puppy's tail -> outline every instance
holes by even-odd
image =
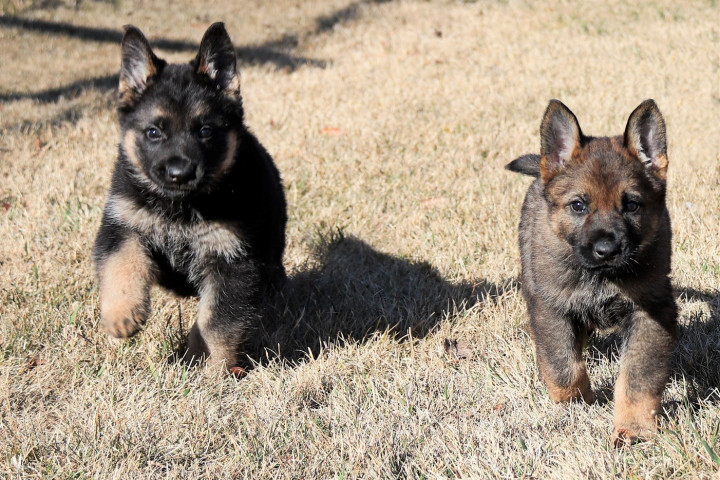
[[[536,154],[527,154],[519,157],[506,165],[505,168],[511,171],[516,172],[535,177],[539,177],[540,173],[539,163],[541,156]]]

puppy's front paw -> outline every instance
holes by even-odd
[[[654,420],[645,424],[633,423],[629,423],[617,425],[614,428],[611,438],[614,448],[619,448],[640,442],[649,440],[657,431],[657,427]]]
[[[660,409],[660,399],[659,395],[628,394],[626,375],[622,372],[616,385],[615,400],[614,429],[611,439],[615,448],[621,447],[649,439],[657,432],[657,416]]]
[[[147,320],[149,308],[148,302],[142,302],[139,304],[130,299],[119,296],[101,300],[101,319],[104,330],[110,335],[117,338],[127,338],[137,333]]]

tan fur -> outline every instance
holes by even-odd
[[[108,333],[114,337],[123,338],[131,336],[137,332],[146,321],[149,307],[149,289],[153,279],[152,264],[137,237],[132,236],[126,239],[120,249],[104,260],[99,270],[100,302],[100,313],[103,326]]]
[[[156,121],[164,121],[164,120],[172,117],[172,113],[165,109],[159,106],[154,106],[151,111],[150,116],[152,118]]]
[[[615,404],[614,419],[614,428],[612,436],[614,446],[620,446],[625,443],[631,443],[639,439],[646,438],[657,431],[657,424],[656,417],[660,410],[661,396],[648,393],[631,393],[628,383],[627,371],[623,369],[616,382],[614,397]]]
[[[127,158],[133,166],[134,166],[139,170],[143,169],[136,152],[136,138],[134,130],[127,130],[124,135],[122,144]]]
[[[208,281],[203,286],[198,307],[198,316],[196,322],[190,330],[188,340],[188,349],[185,357],[192,363],[211,357],[212,363],[228,369],[238,364],[237,348],[239,344],[234,336],[226,335],[224,330],[211,323],[214,317],[214,311],[216,307],[217,297],[216,287],[213,281]]]
[[[585,363],[581,358],[574,363],[574,375],[571,384],[567,386],[562,386],[555,383],[552,375],[548,374],[548,366],[539,359],[538,364],[541,376],[548,390],[548,393],[552,401],[559,403],[574,401],[583,401],[587,403],[593,403],[595,400],[595,395],[591,388],[590,381]]]
[[[109,198],[107,206],[108,216],[136,230],[159,246],[190,244],[198,259],[204,258],[211,255],[220,255],[229,261],[239,256],[245,255],[245,246],[240,236],[239,230],[230,225],[220,222],[208,222],[198,217],[193,223],[184,223],[168,220],[143,207],[139,207],[134,201],[120,196],[114,195]]]
[[[552,168],[548,165],[551,165],[546,156],[542,156],[540,160],[540,166],[541,178],[544,184],[546,184],[551,180],[561,171],[556,168]],[[572,148],[568,164],[572,164],[578,162],[582,152],[582,149],[579,143],[575,143]]]
[[[130,104],[134,99],[136,95],[131,86],[125,79],[121,78],[119,84],[118,88],[119,102],[122,105]]]
[[[157,193],[159,190],[157,184],[148,177],[139,159],[136,148],[137,137],[135,130],[127,130],[122,139],[121,147],[126,157],[135,170],[135,178],[139,180],[145,188]]]
[[[659,155],[655,160],[655,164],[654,168],[656,172],[656,174],[661,180],[666,181],[667,179],[667,170],[669,162],[666,155]]]
[[[191,106],[192,109],[189,115],[196,120],[201,120],[212,112],[210,110],[205,104],[197,103]]]
[[[128,81],[128,79],[121,76],[118,87],[119,101],[120,105],[129,105],[133,103],[139,95],[136,90],[135,85]],[[143,66],[145,70],[145,78],[146,80],[157,75],[157,69],[152,61],[146,61]]]
[[[240,75],[234,75],[230,80],[230,82],[224,91],[227,95],[236,96],[240,90]],[[197,73],[206,75],[211,78],[215,78],[217,71],[210,65],[204,61],[201,61],[198,65],[197,69]],[[205,60],[204,58],[201,60]]]
[[[224,175],[231,169],[234,164],[236,156],[237,142],[237,135],[235,131],[230,131],[227,138],[228,142],[228,149],[226,155],[217,171],[216,176],[220,177]]]
[[[210,347],[212,343],[205,338],[208,334],[208,327],[212,317],[212,313],[215,302],[215,293],[212,285],[207,285],[201,293],[198,308],[198,316],[196,322],[190,330],[188,340],[188,348],[186,356],[189,362],[194,363],[201,361],[209,356],[211,351],[215,354],[215,349]]]

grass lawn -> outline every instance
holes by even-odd
[[[720,29],[720,7],[713,1],[455,1],[245,0],[237,2],[48,1],[0,0],[0,433],[0,478],[229,478],[348,479],[352,478],[715,479],[720,477]],[[238,51],[247,124],[273,156],[284,178],[289,216],[285,261],[291,280],[286,293],[267,308],[272,321],[260,334],[268,349],[254,356],[259,365],[240,380],[201,368],[188,369],[169,360],[194,320],[198,302],[153,289],[153,312],[145,330],[131,340],[113,341],[99,329],[98,294],[91,257],[120,137],[114,105],[123,24],[140,26],[160,56],[175,62],[193,58],[204,30],[214,21],[224,21]],[[595,338],[586,355],[593,385],[603,400],[593,405],[553,405],[538,374],[519,285],[518,219],[529,178],[505,171],[502,166],[519,155],[539,151],[539,122],[549,99],[559,98],[576,114],[586,135],[620,135],[632,110],[646,98],[655,98],[667,122],[669,161],[668,203],[673,223],[673,285],[678,296],[681,328],[661,417],[661,433],[648,442],[615,451],[611,445],[613,386],[618,370],[617,351],[604,338]]]

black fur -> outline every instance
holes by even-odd
[[[189,340],[190,356],[211,356],[231,367],[238,365],[245,342],[252,336],[262,297],[286,280],[282,259],[285,242],[286,204],[279,173],[267,151],[245,126],[233,47],[222,23],[216,23],[207,30],[196,58],[188,64],[168,64],[155,56],[138,28],[128,27],[124,38],[118,109],[122,138],[107,203],[93,253],[101,286],[101,310],[116,312],[102,320],[110,334],[123,337],[134,334],[140,325],[117,329],[124,310],[129,310],[134,300],[113,289],[112,283],[133,285],[134,277],[148,278],[147,283],[158,283],[181,295],[201,295],[201,314]],[[126,251],[144,252],[149,262],[135,258]],[[132,242],[132,248],[122,248]]]

